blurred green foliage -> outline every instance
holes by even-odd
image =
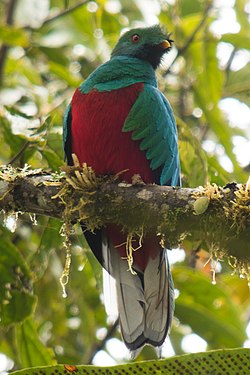
[[[151,16],[144,1],[113,0],[85,1],[67,0],[55,0],[38,2],[25,0],[5,0],[0,3],[0,109],[1,164],[26,165],[56,171],[63,165],[62,136],[62,120],[65,109],[75,88],[100,64],[108,59],[110,52],[123,28],[147,24],[147,19]],[[63,299],[59,280],[63,268],[65,253],[63,239],[59,234],[62,223],[58,220],[41,217],[32,222],[28,216],[21,215],[16,224],[14,217],[6,217],[2,214],[3,223],[0,230],[0,351],[13,360],[15,369],[29,366],[59,363],[89,364],[98,349],[108,351],[103,334],[109,334],[110,325],[106,318],[101,296],[101,270],[86,244],[78,227],[72,238],[72,264],[67,298]],[[173,32],[175,46],[158,72],[159,86],[169,99],[176,115],[184,186],[194,187],[210,181],[222,185],[232,181],[245,182],[247,178],[246,170],[239,164],[234,151],[234,136],[247,137],[247,128],[232,126],[220,106],[221,99],[230,98],[249,105],[249,62],[233,69],[234,59],[240,51],[249,59],[249,25],[247,11],[247,0],[237,0],[232,8],[239,26],[239,31],[216,33],[212,26],[220,18],[220,10],[213,1],[197,0],[178,0],[169,2],[154,0],[154,4],[159,22]],[[233,269],[223,264],[222,271],[217,277],[217,286],[212,285],[210,271],[197,264],[194,271],[190,267],[195,265],[196,250],[207,245],[196,243],[190,239],[184,243],[186,257],[180,266],[173,266],[173,273],[178,295],[176,302],[176,316],[170,338],[176,354],[184,352],[181,343],[187,332],[193,332],[205,339],[209,349],[242,346],[246,338],[246,328],[249,311],[249,296],[246,280],[241,280],[236,276],[229,276]],[[155,357],[151,349],[145,349],[138,359],[149,359]],[[222,63],[217,56],[222,46],[226,47],[226,60]],[[232,167],[230,172],[223,167],[222,157],[228,159]],[[199,263],[205,263],[209,256],[203,249]],[[10,5],[15,5],[12,17],[7,18]],[[206,152],[206,142],[213,146],[211,152]],[[117,331],[114,336],[121,340]]]

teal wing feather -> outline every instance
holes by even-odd
[[[123,127],[123,132],[132,132],[132,140],[140,140],[140,149],[145,151],[147,159],[150,161],[150,166],[153,171],[161,167],[160,185],[163,185],[171,181],[171,186],[180,185],[180,167],[178,149],[178,142],[176,125],[172,109],[169,103],[162,93],[157,88],[145,83],[143,92],[141,92],[133,106],[127,118]]]
[[[69,104],[67,108],[64,116],[63,127],[63,141],[65,156],[66,159],[68,164],[71,165],[73,164],[72,155],[72,149],[71,130],[72,115],[71,110],[71,104]]]

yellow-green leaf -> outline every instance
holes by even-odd
[[[197,199],[194,204],[194,210],[196,214],[196,215],[200,215],[204,213],[207,209],[209,204],[209,198],[204,196]]]
[[[163,360],[157,360],[141,362],[137,362],[123,365],[103,367],[91,366],[77,366],[63,365],[31,368],[19,371],[13,372],[13,375],[32,375],[40,373],[40,372],[45,375],[52,375],[56,374],[61,375],[77,375],[75,374],[98,375],[123,375],[144,374],[149,375],[154,374],[161,375],[175,375],[179,374],[192,375],[210,374],[211,375],[222,374],[233,375],[237,374],[241,375],[245,375],[249,373],[250,353],[250,349],[230,349],[226,350],[221,350],[177,356]]]
[[[6,26],[1,25],[0,28],[0,41],[5,44],[13,46],[16,46],[27,47],[29,42],[28,34],[23,30],[19,28],[11,26]]]
[[[0,325],[8,325],[22,321],[26,318],[33,312],[36,302],[36,298],[32,293],[31,275],[27,265],[16,247],[1,234],[0,249],[0,317],[1,315]]]
[[[36,330],[34,322],[30,319],[26,319],[22,324],[16,327],[17,335],[17,345],[19,356],[21,362],[23,367],[39,366],[44,365],[51,365],[56,363],[54,359],[53,351],[49,349],[44,345],[43,345],[38,336],[37,330]]]
[[[249,31],[250,30],[242,30],[240,33],[236,34],[224,34],[222,37],[221,41],[225,42],[230,43],[234,46],[238,48],[247,49],[249,49],[250,44]]]

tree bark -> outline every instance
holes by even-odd
[[[63,175],[51,175],[38,170],[17,170],[11,167],[2,168],[0,172],[0,208],[7,213],[18,212],[25,212],[58,218],[68,222],[82,221],[91,230],[102,227],[109,223],[115,223],[120,226],[128,233],[139,236],[149,232],[156,233],[168,249],[178,246],[185,237],[191,240],[199,240],[216,250],[218,256],[222,255],[233,256],[239,262],[250,262],[250,184],[229,184],[224,187],[209,185],[204,188],[185,188],[151,185],[145,185],[136,175],[132,184],[120,182],[122,177],[96,177],[90,167],[83,168],[68,167]]]
[[[6,25],[11,25],[13,24],[13,20],[14,12],[17,2],[17,0],[9,0],[6,7]],[[0,48],[0,87],[2,84],[4,67],[7,56],[8,50],[8,45],[2,44],[2,45]]]

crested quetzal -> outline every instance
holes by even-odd
[[[75,92],[65,115],[64,128],[64,148],[68,164],[72,166],[72,153],[76,154],[81,164],[86,163],[99,175],[114,175],[122,171],[121,179],[130,183],[133,175],[139,174],[144,182],[175,186],[180,184],[180,171],[176,124],[170,104],[157,87],[155,71],[161,61],[162,56],[171,49],[172,41],[159,25],[150,27],[133,29],[122,35],[112,52],[110,60],[97,68],[80,86]],[[150,344],[158,348],[163,344],[171,324],[174,308],[174,289],[166,252],[160,245],[158,236],[148,235],[144,237],[142,247],[133,253],[133,272],[129,272],[126,258],[126,236],[117,225],[109,225],[96,233],[85,232],[86,239],[96,257],[102,265],[115,280],[120,324],[122,335],[127,347],[136,354],[144,344]]]

